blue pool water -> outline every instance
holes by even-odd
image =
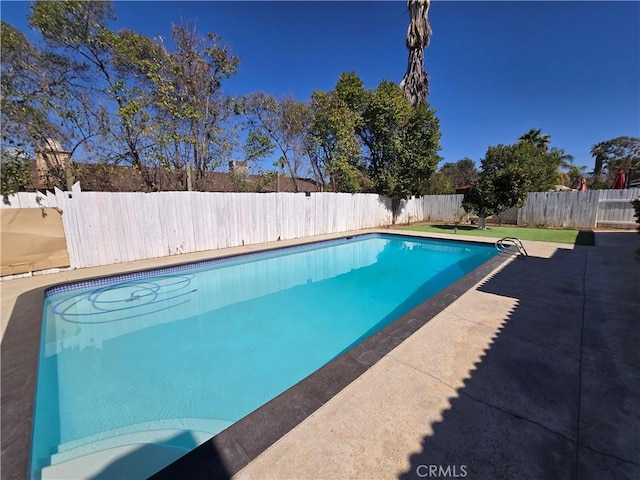
[[[33,436],[31,472],[33,478],[54,478],[74,472],[74,478],[108,472],[118,462],[134,459],[139,446],[149,446],[159,460],[157,470],[235,422],[497,254],[493,246],[376,234],[156,271],[60,287],[50,290],[45,297]]]

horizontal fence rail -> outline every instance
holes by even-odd
[[[24,193],[10,195],[8,203],[3,202],[2,208],[58,208],[61,212],[71,267],[78,268],[111,264],[221,248],[284,240],[392,225],[391,199],[373,194],[321,193],[231,193],[173,192],[138,193],[82,192],[77,183],[72,192]],[[640,195],[639,189],[601,190],[578,192],[544,192],[530,193],[523,207],[504,212],[498,217],[501,222],[522,225],[591,229],[602,226],[634,227],[635,221],[630,200]],[[411,198],[400,203],[396,224],[419,222],[458,222],[467,218],[462,208],[463,195],[432,195]]]

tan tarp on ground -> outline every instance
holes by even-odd
[[[55,208],[6,208],[0,210],[1,227],[0,234],[0,276],[8,275],[48,269],[58,267],[69,267],[69,258],[66,245],[66,241],[62,223],[61,215]]]

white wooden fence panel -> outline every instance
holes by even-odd
[[[640,188],[634,188],[623,190],[605,190],[601,191],[598,208],[597,220],[598,224],[623,227],[628,226],[634,226],[636,220],[634,216],[634,210],[630,200],[640,196]]]
[[[458,220],[463,216],[462,201],[465,195],[459,194],[455,195],[430,195],[422,197],[424,202],[424,220],[436,222],[438,221],[449,222],[453,222]]]
[[[54,207],[57,205],[49,205],[48,200],[48,195],[38,192],[19,192],[17,193],[8,195],[7,203],[4,201],[0,201],[0,208],[31,208]]]
[[[46,193],[46,202],[48,207],[52,207],[53,208],[57,207],[57,202],[55,193],[48,191]]]
[[[410,223],[422,220],[424,217],[424,197],[418,198],[412,197],[405,201],[402,201],[396,221],[399,224]]]
[[[136,231],[138,227],[135,217],[136,203],[141,203],[136,201],[138,194],[132,192],[130,193],[124,193],[120,196],[121,204],[121,216],[123,219],[123,225],[127,232],[124,240],[127,244],[127,261],[132,261],[142,257],[142,252],[141,245],[137,240]],[[163,233],[166,232],[162,228]]]
[[[566,227],[588,229],[592,229],[596,227],[596,222],[598,206],[598,199],[602,191],[582,191],[580,192],[565,192],[571,195],[566,199],[572,203],[567,206],[568,213],[565,213],[564,221],[558,226]]]
[[[101,265],[100,255],[104,248],[101,241],[101,235],[99,229],[100,217],[103,213],[99,210],[94,192],[88,192],[83,194],[74,194],[71,199],[70,206],[76,206],[79,214],[78,219],[78,223],[86,227],[81,230],[81,238],[82,246],[87,245],[86,249],[88,254],[87,259],[87,266],[94,266]],[[84,199],[79,197],[84,195]]]
[[[516,207],[511,209],[510,209],[497,215],[493,216],[494,219],[501,224],[517,225],[518,221],[518,214],[520,209]]]
[[[523,207],[518,212],[518,225],[530,225],[534,226],[543,225],[549,227],[565,227],[590,229],[595,228],[600,191],[570,192],[541,192],[529,193]]]

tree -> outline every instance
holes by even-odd
[[[427,183],[427,187],[425,193],[429,195],[444,195],[455,194],[456,187],[450,176],[445,173],[442,169],[439,169],[430,177]]]
[[[442,165],[441,170],[442,174],[450,179],[455,188],[469,185],[476,180],[478,173],[475,163],[472,159],[466,157],[455,163],[446,163]]]
[[[27,163],[24,153],[16,149],[3,148],[1,152],[0,169],[0,193],[6,203],[9,195],[20,191],[24,191],[31,183],[31,172]]]
[[[247,96],[244,100],[241,108],[246,116],[248,128],[248,138],[244,148],[248,158],[255,159],[268,155],[276,151],[280,155],[279,166],[289,174],[293,181],[295,190],[298,191],[298,180],[305,165],[307,157],[306,146],[306,137],[311,119],[311,111],[307,105],[290,97],[286,97],[279,101],[273,96],[260,92]]]
[[[395,220],[401,200],[426,193],[429,179],[441,158],[437,153],[440,149],[440,132],[438,119],[425,101],[413,107],[400,86],[384,79],[375,90],[365,89],[363,83],[353,71],[341,75],[333,92],[314,92],[312,99],[313,120],[311,126],[309,149],[313,169],[317,177],[337,191],[373,191],[392,198],[392,215]]]
[[[361,162],[361,147],[356,135],[358,120],[346,103],[333,92],[321,92],[317,91],[312,94],[311,108],[313,112],[313,118],[310,128],[310,134],[307,146],[315,179],[332,191],[348,192],[353,193],[365,190],[367,186],[365,170]]]
[[[358,136],[362,133],[364,126],[364,112],[371,93],[366,91],[360,78],[353,72],[341,74],[332,92],[313,92],[311,106],[313,114],[308,146],[308,150],[316,179],[333,191],[355,192],[368,191],[372,187],[367,175],[362,155],[362,147]]]
[[[72,153],[86,140],[89,134],[86,130],[78,130],[74,136],[69,133],[78,115],[74,112],[81,110],[81,106],[73,102],[66,87],[82,74],[77,65],[65,57],[41,50],[29,42],[23,34],[9,24],[2,22],[0,26],[2,39],[1,45],[2,73],[0,80],[0,92],[2,120],[1,125],[3,158],[7,163],[7,168],[16,159],[6,160],[16,152],[25,158],[33,157],[36,151],[49,149],[60,139],[68,146],[68,150]],[[52,177],[56,186],[63,188],[65,184],[65,169],[57,165],[49,165],[48,176]]]
[[[392,201],[392,214],[395,221],[401,200],[413,195],[420,195],[427,191],[427,183],[441,158],[437,153],[440,149],[440,137],[439,122],[425,101],[414,107],[404,95],[403,90],[395,83],[383,80],[371,94],[363,115],[364,126],[359,135],[365,148],[365,157],[368,162],[368,171],[376,192],[390,197]]]
[[[610,186],[619,169],[630,170],[640,170],[640,137],[621,136],[597,144],[592,147],[591,153],[595,160],[593,175],[595,180],[599,180],[603,173],[607,175],[606,185]]]
[[[424,69],[424,50],[428,45],[432,31],[428,19],[428,15],[430,4],[430,0],[407,0],[407,6],[410,16],[410,22],[407,33],[406,46],[409,52],[407,70],[400,85],[403,89],[406,96],[413,106],[426,101],[429,90],[428,76]]]
[[[550,149],[551,137],[549,134],[543,134],[540,129],[532,129],[520,136],[518,142],[528,142],[545,154],[552,154],[547,158],[553,163],[558,163],[558,167],[555,173],[555,177],[554,185],[569,185],[571,182],[571,178],[567,170],[571,167],[574,160],[573,156],[565,152],[562,148],[554,147]]]
[[[198,34],[194,26],[186,23],[172,26],[172,38],[177,50],[170,52],[162,48],[163,55],[147,63],[145,58],[141,59],[142,66],[150,65],[146,77],[150,81],[151,102],[155,116],[151,138],[154,144],[154,150],[163,165],[168,165],[182,172],[187,165],[194,169],[196,189],[202,189],[206,171],[212,171],[229,159],[234,146],[234,131],[229,122],[234,112],[234,102],[222,92],[222,81],[236,73],[238,60],[222,42],[221,38],[213,33],[209,33],[205,36]]]
[[[582,179],[586,177],[587,173],[587,166],[582,166],[568,165],[566,174],[568,178],[567,186],[575,189],[579,187]]]
[[[546,191],[555,187],[556,173],[560,162],[559,153],[545,152],[532,141],[519,141],[513,145],[506,145],[490,146],[481,162],[481,171],[477,180],[467,192],[463,201],[463,206],[466,211],[476,213],[480,219],[480,228],[484,228],[486,217],[495,214],[500,213],[510,208],[522,206],[528,192],[537,191]]]
[[[95,152],[98,158],[112,164],[128,163],[141,172],[147,190],[161,190],[160,168],[181,170],[188,164],[195,170],[196,181],[203,180],[205,172],[216,168],[233,148],[233,130],[227,127],[232,111],[232,101],[221,93],[222,81],[235,73],[238,61],[212,32],[204,38],[188,25],[173,26],[172,35],[175,51],[168,51],[162,44],[148,37],[126,29],[115,32],[108,25],[116,17],[110,2],[78,1],[57,2],[37,1],[31,5],[30,25],[43,35],[49,54],[69,59],[78,75],[63,85],[66,96],[55,101],[48,113],[66,121],[65,134],[60,141],[68,150],[70,139],[80,139],[85,154]]]
[[[144,151],[147,147],[144,135],[147,119],[143,111],[148,104],[141,100],[141,91],[127,82],[130,73],[125,62],[118,63],[117,46],[126,46],[127,35],[120,37],[108,28],[108,23],[115,18],[112,6],[107,2],[80,1],[76,2],[58,2],[36,1],[31,6],[30,25],[42,34],[49,49],[58,55],[74,59],[84,74],[73,86],[67,85],[72,95],[93,102],[86,110],[89,114],[88,118],[78,119],[80,123],[88,124],[92,121],[97,122],[100,133],[102,150],[110,151],[112,160],[116,162],[124,160],[139,169],[143,174],[148,188],[153,188],[153,182],[145,167]],[[113,101],[115,108],[109,106]]]
[[[429,40],[431,36],[431,25],[429,25],[429,12],[430,0],[407,0],[407,7],[409,14],[409,27],[407,31],[407,50],[409,50],[409,59],[407,63],[407,70],[400,84],[400,86],[413,106],[426,101],[429,90],[429,77],[424,70],[424,50],[429,44]]]
[[[519,141],[524,142],[528,142],[532,143],[535,147],[540,149],[545,152],[548,151],[549,144],[551,138],[549,134],[542,134],[540,129],[532,129],[519,137]]]
[[[566,153],[563,148],[554,147],[549,151],[553,154],[556,155],[559,160],[559,168],[557,172],[557,185],[563,185],[569,187],[575,185],[575,187],[579,186],[581,177],[577,177],[577,184],[575,184],[575,177],[581,168],[587,168],[585,167],[575,167],[573,164],[574,159],[573,155]]]

